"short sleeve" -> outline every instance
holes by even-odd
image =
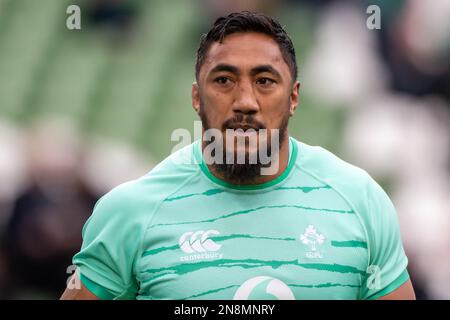
[[[367,223],[369,258],[367,273],[362,284],[361,299],[376,299],[390,293],[399,287],[410,278],[406,269],[408,262],[402,243],[398,220],[395,208],[388,196],[384,191],[371,177],[367,190]]]
[[[115,188],[97,202],[91,216],[83,227],[83,241],[81,249],[73,258],[73,262],[78,268],[81,280],[84,286],[100,299],[134,299],[138,289],[136,278],[133,271],[140,245],[145,222],[140,218],[139,210],[124,192],[122,188]]]

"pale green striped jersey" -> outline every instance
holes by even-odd
[[[290,137],[289,165],[277,179],[258,185],[239,186],[226,183],[212,175],[203,161],[200,143],[197,141],[171,155],[144,176],[116,187],[97,202],[92,215],[84,226],[82,249],[73,257],[84,285],[101,299],[322,299],[373,299],[392,292],[408,279],[407,258],[403,249],[395,210],[389,198],[377,183],[364,171],[341,160],[323,148],[310,146]]]

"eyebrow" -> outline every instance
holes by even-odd
[[[279,78],[281,78],[281,76],[279,72],[273,67],[270,65],[262,65],[252,68],[251,73],[253,75],[255,75],[261,73],[266,72],[270,73]]]
[[[230,72],[234,74],[238,74],[240,73],[238,68],[232,65],[221,63],[217,65],[210,71],[210,73],[223,72],[223,71]]]
[[[251,75],[253,76],[260,73],[266,72],[271,73],[275,76],[279,78],[281,78],[280,74],[275,68],[270,65],[260,65],[251,69]],[[221,63],[217,65],[210,71],[210,73],[223,72],[223,71],[232,73],[237,75],[241,74],[238,68],[232,65],[223,63]]]

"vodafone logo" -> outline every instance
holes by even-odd
[[[217,253],[211,254],[208,252],[215,252],[219,250],[222,246],[209,239],[210,236],[221,234],[216,230],[199,230],[201,231],[192,232],[192,231],[184,233],[179,239],[179,245],[181,250],[185,253],[190,254],[189,256],[185,256],[180,258],[181,261],[189,261],[205,259],[217,258],[221,258],[222,254]]]
[[[272,277],[266,276],[257,276],[246,281],[238,288],[234,295],[233,300],[271,300],[275,299],[280,300],[295,300],[295,296],[289,287],[285,283],[278,279]]]

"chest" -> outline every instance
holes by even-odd
[[[281,195],[278,197],[235,197],[213,201],[196,201],[195,205],[187,201],[169,204],[162,208],[147,230],[142,254],[137,263],[137,276],[140,286],[139,299],[298,299],[357,299],[367,265],[368,254],[364,231],[355,212],[337,197],[331,194],[313,201],[306,197]]]

